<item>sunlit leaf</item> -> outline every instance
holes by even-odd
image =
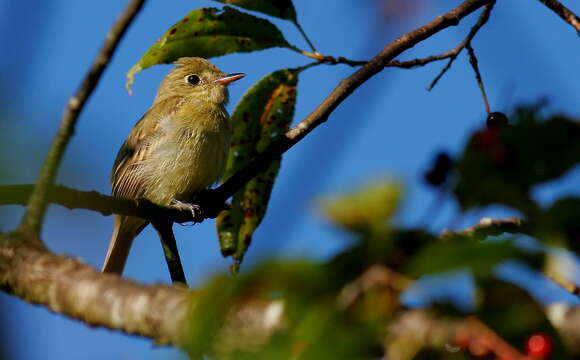
[[[232,116],[234,128],[227,166],[224,178],[228,178],[242,167],[258,153],[262,152],[273,142],[282,138],[288,129],[293,117],[296,98],[296,88],[299,70],[286,69],[277,71],[266,76],[253,86],[244,96],[236,108]],[[280,165],[280,159],[272,163],[266,170],[249,182],[233,196],[231,211],[217,220],[218,235],[222,244],[227,244],[228,248],[224,253],[232,254],[235,261],[240,262],[250,244],[253,233],[262,220],[266,210],[274,182],[277,176]]]
[[[397,208],[401,191],[401,187],[397,184],[390,182],[377,182],[348,194],[331,198],[321,201],[321,208],[325,216],[341,227],[351,231],[365,233],[384,226],[387,220],[392,217]]]
[[[129,87],[133,81],[134,75],[141,70],[157,64],[171,63],[182,57],[198,57],[209,58],[237,52],[250,52],[275,47],[290,47],[276,26],[268,21],[226,6],[222,10],[215,8],[203,8],[192,11],[181,20],[172,26],[167,31],[156,43],[152,45],[142,58],[131,68],[127,75],[127,86]]]
[[[214,0],[223,3],[237,6],[245,9],[263,13],[272,16],[296,22],[296,12],[291,0],[278,0],[274,1],[270,0]]]

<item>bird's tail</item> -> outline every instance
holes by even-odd
[[[122,216],[115,216],[114,230],[111,238],[106,256],[101,271],[107,273],[115,273],[120,275],[123,271],[127,259],[133,240],[148,224],[148,222],[142,219],[136,217]]]

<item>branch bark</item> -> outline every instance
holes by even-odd
[[[189,222],[202,222],[204,217],[198,216],[194,218],[190,210],[180,210],[174,207],[166,207],[158,205],[146,199],[125,199],[104,195],[94,191],[82,191],[58,185],[52,185],[49,190],[47,201],[58,204],[70,209],[86,209],[98,212],[105,216],[115,214],[140,217],[147,220],[154,221],[158,219],[169,220],[180,223]],[[10,185],[6,186],[0,186],[0,205],[26,205],[34,187],[33,185]]]
[[[572,26],[578,32],[580,32],[580,18],[570,10],[566,7],[556,0],[540,0],[542,3],[554,12],[566,22]]]
[[[183,345],[187,311],[194,300],[193,296],[185,287],[177,286],[155,285],[146,286],[111,274],[105,274],[77,260],[53,254],[41,246],[23,242],[18,235],[0,235],[0,287],[5,291],[32,303],[41,305],[53,311],[81,321],[92,326],[103,326],[107,328],[150,338],[159,344]]]

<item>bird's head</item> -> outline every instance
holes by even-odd
[[[176,65],[164,79],[158,91],[155,103],[171,96],[178,96],[189,97],[217,104],[227,104],[229,97],[227,85],[244,77],[246,74],[239,73],[227,74],[223,72],[206,59],[195,57],[185,57],[177,60],[174,65]]]

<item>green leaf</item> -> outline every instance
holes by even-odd
[[[486,278],[490,277],[493,269],[497,264],[505,260],[514,258],[521,259],[538,267],[542,263],[544,254],[531,254],[515,246],[511,240],[499,241],[479,241],[459,240],[457,241],[442,241],[430,244],[422,248],[417,255],[413,257],[407,265],[407,270],[410,275],[416,277],[428,274],[443,272],[461,269],[470,269],[476,278]]]
[[[299,70],[285,69],[271,73],[256,83],[244,96],[236,108],[232,116],[234,128],[228,161],[224,177],[229,177],[241,168],[257,154],[263,151],[272,143],[282,138],[288,129],[293,117],[296,98],[296,88]],[[233,196],[232,206],[230,212],[217,219],[217,229],[223,254],[232,254],[233,259],[239,264],[250,244],[253,233],[262,220],[265,213],[275,179],[280,166],[280,159],[272,163],[267,169],[249,182]]]
[[[181,20],[172,26],[167,31],[145,54],[129,71],[127,75],[127,87],[129,88],[132,83],[136,73],[151,66],[164,63],[171,63],[182,57],[198,57],[209,58],[237,52],[250,52],[275,47],[290,47],[277,27],[268,21],[226,6],[222,10],[215,8],[203,8],[192,11]]]
[[[520,108],[512,116],[513,125],[507,125],[497,128],[488,128],[478,131],[472,136],[464,153],[457,162],[459,180],[455,187],[454,192],[462,208],[464,209],[492,204],[504,204],[520,210],[529,215],[537,209],[529,194],[533,186],[557,178],[565,173],[580,161],[580,125],[572,120],[563,116],[554,116],[546,120],[539,117],[537,108]]]
[[[236,6],[249,10],[263,13],[272,16],[296,22],[297,17],[295,9],[291,0],[278,0],[274,1],[270,0],[214,0],[219,2]]]
[[[369,233],[375,230],[384,228],[385,222],[391,218],[397,209],[401,192],[401,187],[397,184],[381,181],[369,185],[361,189],[342,196],[326,199],[321,202],[321,208],[324,214],[331,220],[338,225],[346,229],[354,232]]]

